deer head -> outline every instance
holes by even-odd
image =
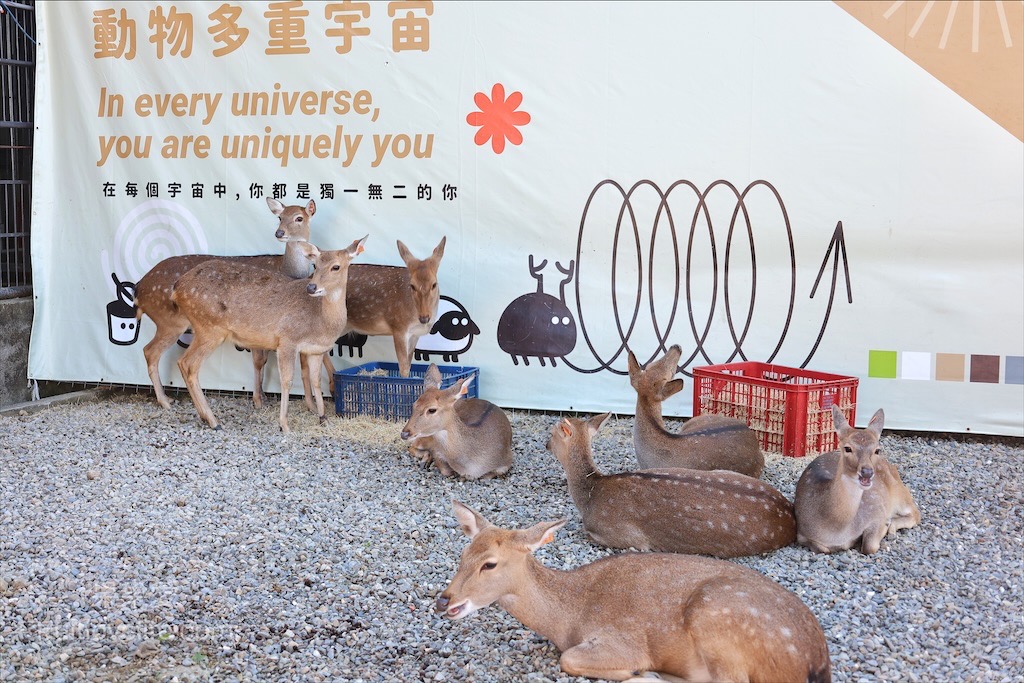
[[[599,430],[612,414],[610,412],[594,416],[586,420],[571,418],[564,418],[554,425],[546,447],[556,458],[568,473],[573,465],[573,458],[581,458],[585,459],[584,465],[592,472],[594,468],[590,455],[592,438]]]
[[[431,363],[424,377],[424,390],[413,406],[410,418],[403,429],[401,435],[404,440],[430,436],[446,429],[453,412],[456,401],[467,395],[473,376],[468,377],[446,389],[441,389],[442,376],[436,364]]]
[[[533,562],[532,553],[541,546],[554,540],[555,532],[563,526],[567,520],[542,522],[524,530],[506,530],[493,525],[479,513],[457,501],[453,501],[454,513],[464,534],[472,540],[462,553],[459,568],[448,586],[435,601],[436,611],[452,619],[459,619],[493,603],[522,585],[529,563]]]
[[[678,370],[678,363],[681,356],[681,346],[673,345],[668,350],[665,356],[658,360],[650,362],[645,368],[641,367],[632,351],[628,351],[628,370],[631,384],[640,397],[647,397],[660,402],[665,400],[682,390],[684,385],[683,379],[672,379]]]
[[[430,257],[422,260],[416,259],[401,241],[397,241],[398,250],[409,271],[411,288],[419,322],[423,324],[429,323],[436,313],[440,294],[437,281],[437,270],[445,248],[446,238],[442,237],[440,242],[433,251]]]
[[[322,297],[326,296],[329,301],[334,302],[340,297],[344,296],[345,288],[338,286],[347,283],[349,264],[354,257],[363,252],[368,235],[355,241],[345,249],[319,252],[315,247],[307,252],[307,258],[311,258],[315,268],[314,272],[306,289],[308,295],[315,297]]]
[[[841,461],[841,475],[856,480],[860,487],[865,490],[871,488],[881,453],[879,441],[884,424],[884,413],[882,409],[878,409],[870,420],[866,429],[858,430],[851,426],[839,408],[833,404],[832,410],[835,428],[839,439],[839,450]]]
[[[279,201],[268,196],[266,200],[269,208],[279,219],[279,225],[275,235],[280,242],[299,241],[310,241],[310,220],[316,211],[315,201],[311,200],[304,206],[285,206]]]

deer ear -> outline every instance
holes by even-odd
[[[606,412],[606,413],[597,415],[590,418],[587,422],[589,434],[592,436],[597,433],[600,429],[611,416],[611,412]]]
[[[531,552],[548,543],[552,542],[555,538],[555,532],[567,523],[566,518],[554,521],[542,522],[535,525],[524,531],[525,536],[524,540],[526,548]]]
[[[362,238],[355,240],[347,249],[348,253],[353,257],[357,256],[365,251],[365,243],[368,238],[368,234]]]
[[[684,387],[684,383],[682,379],[674,379],[666,383],[663,388],[661,393],[662,397],[662,401],[680,392]]]
[[[281,202],[269,196],[265,198],[268,206],[274,215],[279,216],[283,213],[285,207]]]
[[[469,391],[469,387],[473,380],[473,376],[464,379],[459,386],[459,390],[457,394],[457,398],[462,398],[468,396]]]
[[[483,529],[490,525],[490,522],[484,517],[471,508],[453,499],[453,512],[464,534],[472,539]]]
[[[867,429],[875,434],[876,438],[880,436],[884,426],[884,411],[880,407],[874,414],[869,422]]]
[[[642,370],[635,356],[632,351],[628,351],[627,361],[628,365],[628,373],[631,378],[640,373]]]
[[[838,406],[834,405],[832,407],[834,427],[837,434],[841,439],[852,430],[845,416]]]
[[[573,432],[572,424],[567,418],[563,418],[558,424],[562,432],[567,438],[572,436]]]
[[[424,376],[424,387],[427,388],[439,389],[442,381],[442,376],[437,364],[431,363]]]
[[[408,267],[411,263],[416,261],[415,258],[406,246],[401,240],[396,240],[398,250],[401,257]]]
[[[439,260],[443,257],[446,241],[446,236],[442,236],[440,243],[433,249],[432,258],[435,260]]]
[[[308,242],[299,242],[303,254],[306,259],[312,263],[315,263],[319,257],[321,252],[316,246]]]

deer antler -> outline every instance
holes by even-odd
[[[556,266],[559,271],[567,277],[561,281],[559,287],[559,298],[564,304],[565,300],[564,292],[565,286],[571,281],[575,272],[575,261],[571,259],[568,268],[569,269],[564,268],[561,263],[556,261]]]
[[[537,289],[537,293],[543,293],[543,278],[542,271],[546,266],[548,262],[547,259],[543,260],[538,266],[535,266],[534,261],[534,257],[531,253],[529,256],[529,266],[531,275],[537,280],[538,284]]]

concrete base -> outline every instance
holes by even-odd
[[[0,407],[0,416],[14,416],[32,414],[58,404],[75,403],[105,399],[113,395],[115,391],[108,388],[96,388],[51,396],[35,401],[28,401]]]
[[[32,297],[0,300],[0,407],[31,400],[31,389],[27,386],[29,342],[34,309]]]

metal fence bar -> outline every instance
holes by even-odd
[[[0,147],[0,299],[30,295],[32,278],[30,249],[35,80],[35,3],[4,0],[0,5]]]

